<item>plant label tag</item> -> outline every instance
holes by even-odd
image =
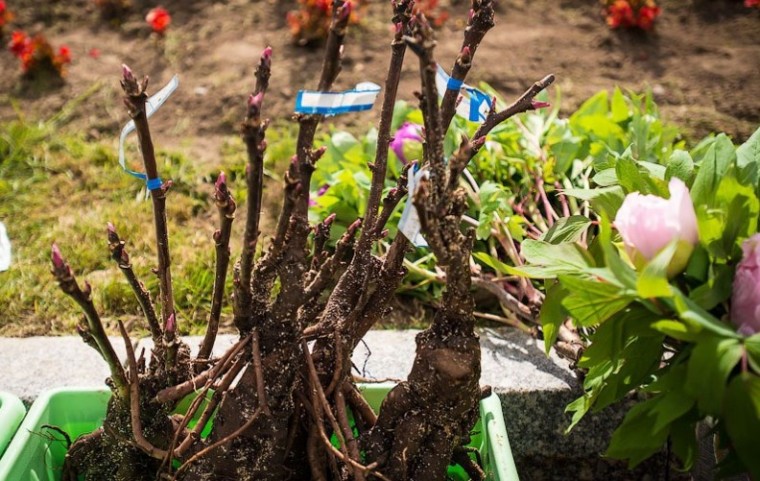
[[[427,247],[428,245],[421,233],[421,227],[418,213],[413,203],[413,197],[420,180],[429,176],[429,172],[425,169],[419,169],[418,164],[415,164],[415,171],[408,179],[408,190],[407,199],[398,228],[401,233],[416,247]]]
[[[0,221],[0,272],[6,271],[10,268],[11,262],[11,245],[4,224]]]
[[[436,82],[439,98],[443,98],[444,92],[448,89],[459,90],[461,98],[456,108],[456,114],[472,122],[484,122],[490,110],[492,101],[491,97],[487,94],[477,89],[450,77],[439,63],[437,70]]]
[[[174,75],[170,81],[165,86],[146,101],[146,116],[149,118],[159,109],[178,87],[179,83],[178,75]],[[127,136],[136,129],[134,120],[130,120],[121,131],[119,145],[119,163],[123,170],[131,175],[143,180],[148,180],[146,174],[129,169],[126,165],[124,146]]]
[[[330,116],[351,112],[371,110],[381,89],[380,85],[370,82],[363,82],[358,84],[352,89],[341,92],[325,92],[305,90],[299,91],[296,99],[295,112],[303,114],[318,114]]]

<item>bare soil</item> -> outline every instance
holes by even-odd
[[[121,63],[128,63],[137,74],[149,74],[156,89],[178,72],[182,86],[153,122],[157,142],[164,147],[181,147],[201,161],[216,161],[223,136],[234,134],[244,111],[244,100],[253,83],[252,70],[261,51],[267,44],[275,48],[272,87],[265,104],[271,118],[288,118],[298,89],[315,87],[322,48],[306,48],[293,45],[284,14],[296,6],[296,1],[254,0],[201,1],[164,0],[173,20],[166,38],[152,36],[143,16],[156,3],[137,0],[119,27],[102,20],[92,0],[56,1],[17,0],[8,3],[17,16],[10,28],[45,33],[54,45],[69,44],[74,57],[65,85],[52,90],[26,89],[20,85],[17,61],[7,50],[0,53],[0,91],[17,100],[27,118],[47,118],[98,83],[98,89],[73,110],[73,116],[66,128],[89,133],[92,138],[115,139],[120,125],[126,121],[118,84]],[[567,114],[596,91],[617,86],[638,91],[651,87],[666,119],[681,126],[692,141],[712,131],[728,132],[738,143],[748,137],[760,123],[760,11],[743,7],[741,0],[661,0],[663,12],[653,32],[611,31],[604,23],[597,0],[501,0],[496,25],[479,50],[470,80],[488,82],[507,98],[522,92],[529,84],[549,73],[556,73],[564,110]],[[361,24],[351,30],[345,53],[345,66],[337,86],[344,89],[366,80],[382,83],[389,55],[389,8],[386,1],[370,0],[363,14]],[[450,0],[451,18],[440,31],[437,57],[444,66],[452,63],[461,43],[459,31],[470,3],[464,0]],[[406,62],[399,97],[411,101],[419,83],[416,62]],[[335,119],[346,127],[363,130],[375,120],[374,112]],[[17,116],[11,103],[0,94],[0,121]],[[100,51],[96,59],[88,54],[94,47]]]

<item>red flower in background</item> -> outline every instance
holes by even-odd
[[[20,31],[14,31],[11,36],[11,40],[8,45],[9,50],[17,57],[21,57],[22,54],[31,42],[30,38],[24,32]]]
[[[60,46],[56,53],[50,44],[42,34],[38,34],[33,37],[28,36],[25,32],[19,31],[14,31],[8,46],[9,50],[20,60],[22,73],[33,73],[38,70],[52,70],[60,76],[64,76],[64,66],[72,61],[71,49],[65,45]]]
[[[57,54],[54,59],[54,63],[61,65],[71,63],[72,58],[70,48],[65,45],[60,46]]]
[[[638,27],[644,30],[650,30],[654,24],[654,20],[660,15],[661,11],[660,7],[654,6],[644,6],[639,9],[637,23]]]
[[[171,23],[171,17],[168,11],[162,7],[159,6],[149,11],[149,12],[146,16],[146,21],[151,27],[154,32],[160,35],[163,35],[168,27]]]
[[[760,0],[745,0],[744,3],[745,7],[749,8],[754,7],[760,8]]]

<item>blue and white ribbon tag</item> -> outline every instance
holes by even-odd
[[[418,213],[416,208],[413,204],[413,198],[420,181],[423,177],[428,179],[429,175],[428,169],[420,169],[417,163],[414,166],[414,173],[408,176],[408,189],[407,200],[400,220],[398,226],[399,231],[416,247],[427,247],[428,245],[421,233],[421,226]]]
[[[121,131],[119,145],[119,163],[123,170],[133,176],[148,182],[148,190],[154,190],[161,187],[160,179],[147,179],[147,174],[131,170],[126,165],[124,144],[128,135],[136,129],[134,120],[130,120]],[[149,118],[159,109],[178,87],[179,83],[178,75],[174,75],[170,81],[160,90],[146,101],[146,115]]]
[[[456,108],[456,113],[460,116],[474,122],[481,122],[485,120],[490,110],[492,100],[489,95],[456,79],[450,77],[442,67],[438,65],[436,80],[436,85],[440,99],[446,90],[459,90],[462,97]]]
[[[352,89],[341,92],[325,92],[305,90],[299,91],[296,99],[295,112],[305,114],[319,114],[329,116],[352,112],[371,110],[381,89],[380,85],[370,82],[363,82],[358,84]]]

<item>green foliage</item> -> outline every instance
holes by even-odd
[[[597,121],[580,121],[597,139],[594,163],[593,187],[573,190],[572,194],[591,203],[592,218],[574,220],[579,226],[597,219],[598,227],[590,231],[587,244],[580,244],[577,237],[560,238],[557,245],[525,241],[522,251],[529,265],[506,271],[551,280],[541,317],[546,337],[553,339],[560,324],[569,316],[591,344],[578,364],[588,371],[584,380],[584,395],[567,407],[574,414],[571,428],[589,411],[598,410],[627,396],[632,390],[641,392],[641,401],[629,411],[613,437],[606,455],[628,460],[632,467],[661,449],[668,439],[687,470],[694,461],[696,452],[695,423],[709,416],[714,420],[730,452],[721,475],[748,470],[755,478],[760,474],[757,434],[760,430],[760,335],[745,337],[735,331],[728,308],[735,267],[741,258],[741,243],[757,232],[760,213],[756,174],[760,168],[760,130],[738,149],[725,134],[709,138],[689,152],[663,146],[660,140],[639,137],[657,126],[642,117],[633,118],[628,125],[634,134],[630,145],[620,156],[609,153],[609,146],[624,148],[619,142],[623,129],[601,119],[613,119],[624,110],[614,94],[610,109],[601,95],[580,108]],[[637,192],[667,196],[666,179],[681,178],[689,186],[699,228],[699,241],[683,274],[668,273],[668,266],[679,248],[673,241],[644,266],[635,267],[619,246],[621,241],[610,225],[624,193]],[[615,203],[605,197],[614,191]]]

